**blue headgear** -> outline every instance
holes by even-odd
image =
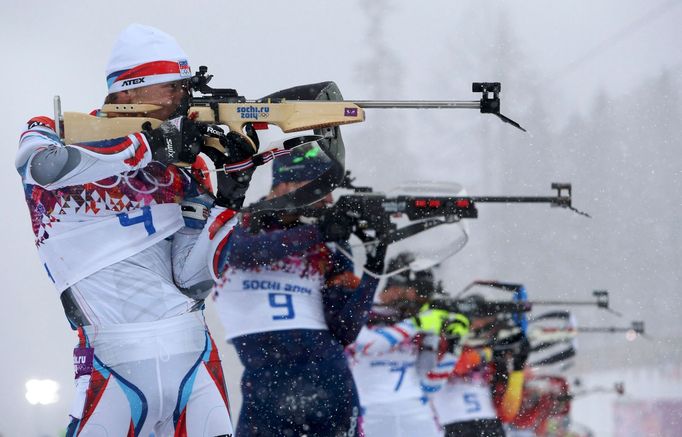
[[[290,182],[298,182],[314,180],[330,168],[330,161],[318,146],[312,147],[299,147],[295,149],[289,154],[278,158],[273,161],[273,179],[272,183],[273,187],[281,183]]]

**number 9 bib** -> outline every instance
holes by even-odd
[[[302,276],[297,272],[269,271],[251,272],[229,269],[225,275],[223,281],[216,286],[215,301],[218,313],[225,328],[227,340],[244,335],[265,332],[294,329],[307,329],[324,330],[328,329],[324,317],[321,292],[324,280],[321,275]]]

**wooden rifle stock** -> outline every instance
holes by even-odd
[[[244,126],[248,123],[265,123],[277,126],[285,133],[316,129],[361,122],[365,120],[364,110],[351,102],[319,101],[286,101],[278,103],[258,103],[254,102],[238,103],[218,103],[215,110],[208,106],[192,106],[188,112],[195,120],[213,124],[227,125],[232,131],[243,133]],[[145,117],[144,114],[159,108],[155,105],[137,104],[126,105],[108,104],[103,106],[100,116],[71,112],[64,113],[64,139],[66,143],[74,143],[92,141],[121,137],[142,130],[142,124],[148,121],[154,129],[161,124],[161,120]],[[139,116],[117,116],[119,114],[139,114]],[[114,118],[108,114],[118,114]]]

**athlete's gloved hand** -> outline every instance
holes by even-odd
[[[349,239],[353,229],[353,220],[343,211],[339,211],[333,208],[327,208],[324,213],[319,219],[318,226],[324,242],[334,242],[345,241]]]
[[[225,133],[219,126],[203,125],[207,135],[218,138],[226,153],[222,153],[213,147],[205,147],[201,150],[213,161],[216,169],[220,170],[223,166],[246,160],[257,152],[252,143],[243,136],[235,132]],[[219,170],[216,175],[217,184],[216,205],[235,210],[240,210],[245,199],[245,195],[250,183],[255,167],[240,172],[226,173]]]
[[[242,208],[245,198],[246,193],[249,187],[255,167],[239,172],[227,174],[223,172],[217,172],[217,182],[216,205],[222,206],[234,210],[238,210]],[[228,153],[227,159],[229,164],[242,161],[254,155],[258,150],[243,136],[234,132],[228,132],[225,138],[220,140],[221,144]]]
[[[443,326],[449,315],[448,311],[440,309],[431,309],[426,303],[420,310],[418,314],[412,319],[418,328],[423,332],[435,335],[440,336]]]
[[[468,334],[470,321],[465,315],[458,313],[450,313],[448,319],[444,323],[442,331],[446,338],[455,340],[459,341],[463,337]]]
[[[166,164],[171,164],[180,162],[193,163],[198,155],[203,142],[203,138],[196,124],[191,120],[186,117],[182,116],[164,121],[157,129],[151,129],[151,124],[147,122],[143,124],[143,135],[145,135],[151,148],[153,160]]]
[[[227,132],[220,126],[201,122],[197,122],[197,127],[202,134],[210,137],[217,138],[221,145],[224,147],[226,156],[229,164],[235,163],[246,159],[254,155],[258,151],[259,141],[255,130],[248,125],[247,128],[247,137],[231,130]]]
[[[384,273],[385,261],[386,253],[387,249],[387,245],[383,243],[375,243],[377,244],[366,245],[366,262],[364,268],[368,271],[376,275],[380,275]]]
[[[469,321],[467,317],[462,314],[456,313],[452,313],[448,311],[440,309],[430,309],[427,303],[413,319],[415,323],[422,331],[439,336],[442,334],[449,339],[457,339],[457,340],[468,333],[469,325]]]

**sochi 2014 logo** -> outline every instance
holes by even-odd
[[[268,118],[269,114],[269,106],[240,106],[236,108],[236,112],[240,114],[240,119],[251,119],[256,120],[264,118]]]

